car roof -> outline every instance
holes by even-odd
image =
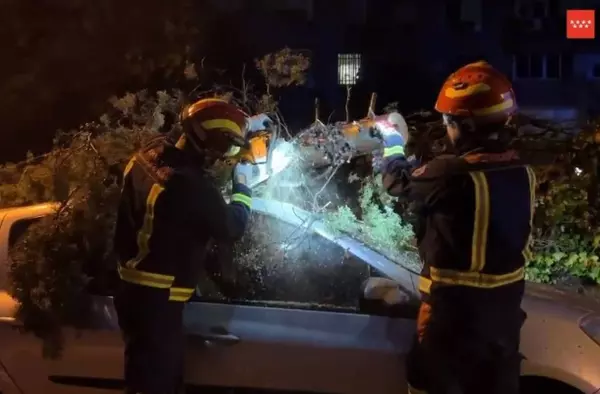
[[[47,215],[56,211],[60,207],[60,203],[50,202],[37,204],[19,207],[15,207],[0,209],[0,216],[4,217],[11,216],[22,217],[26,218],[37,217]]]

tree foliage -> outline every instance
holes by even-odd
[[[101,117],[99,121],[84,124],[78,130],[59,134],[55,140],[55,149],[42,157],[30,157],[25,163],[4,165],[0,170],[5,181],[12,178],[12,182],[4,182],[0,188],[0,201],[3,207],[52,201],[59,203],[57,213],[34,224],[23,239],[11,252],[12,293],[20,303],[17,315],[24,323],[24,327],[44,339],[46,356],[58,356],[62,343],[60,327],[64,324],[78,326],[85,324],[87,303],[82,290],[89,287],[106,288],[110,270],[116,266],[112,252],[112,234],[120,191],[122,169],[132,154],[147,140],[164,130],[164,113],[179,109],[180,95],[161,92],[153,95],[144,91],[112,99],[113,111]]]
[[[600,284],[600,246],[598,178],[600,168],[598,162],[600,135],[598,123],[591,121],[581,129],[564,128],[551,123],[521,116],[513,125],[517,136],[513,145],[524,159],[533,164],[537,174],[537,195],[533,237],[534,258],[527,263],[526,272],[528,280],[546,283],[567,283]],[[445,151],[449,145],[441,122],[428,112],[421,112],[407,117],[412,137],[406,148],[408,154],[426,161]],[[341,229],[376,247],[382,242],[365,240],[379,233],[376,228],[362,222],[360,226],[354,222],[355,213],[346,207],[340,207],[330,218],[330,224],[335,228]],[[382,234],[405,234],[394,228],[403,219],[411,219],[410,205],[391,202],[398,214],[395,222],[390,223],[386,207],[375,212],[379,215],[375,222],[386,228]],[[369,181],[363,187],[363,191],[375,188],[381,195],[382,191],[377,182]],[[412,248],[397,245],[408,252]],[[573,282],[575,278],[582,282]],[[408,259],[409,264],[415,260]]]
[[[192,61],[194,45],[198,45],[197,26],[208,25],[210,12],[196,12],[198,7],[188,0],[177,0],[166,2],[158,0],[125,2],[109,0],[100,3],[75,0],[41,1],[25,0],[3,0],[0,21],[0,45],[3,51],[3,61],[0,65],[0,73],[5,77],[0,80],[0,120],[4,138],[1,142],[5,149],[1,151],[3,157],[10,156],[16,141],[38,148],[47,148],[56,129],[62,127],[69,128],[89,118],[90,114],[102,114],[107,97],[129,89],[137,90],[164,80],[181,80],[188,60]]]
[[[342,233],[349,233],[374,249],[396,261],[402,261],[410,269],[419,269],[418,259],[414,245],[414,235],[412,226],[393,210],[395,199],[388,198],[382,193],[381,176],[371,176],[363,180],[358,199],[358,213],[346,205],[341,206],[326,216],[327,223],[332,229]]]
[[[4,208],[51,201],[57,203],[59,207],[56,213],[35,223],[11,251],[11,293],[20,303],[17,316],[24,324],[24,330],[32,332],[43,340],[45,356],[58,357],[63,347],[62,326],[82,327],[87,321],[89,303],[83,289],[104,292],[108,289],[116,263],[112,250],[112,236],[124,167],[131,155],[150,139],[162,133],[179,132],[179,124],[174,122],[184,102],[205,96],[220,96],[236,102],[246,101],[249,108],[260,108],[260,94],[248,87],[243,91],[231,88],[229,93],[218,87],[205,92],[187,95],[177,90],[152,93],[145,90],[110,98],[110,109],[96,121],[82,124],[77,130],[58,133],[54,141],[54,148],[47,154],[39,156],[29,155],[24,162],[6,164],[0,167],[0,206]],[[212,169],[218,183],[225,187],[230,180],[231,166],[225,163],[219,163]],[[185,71],[190,78],[194,77],[196,69],[188,66]],[[302,76],[296,72],[294,84],[302,83]]]
[[[61,327],[65,325],[80,327],[85,324],[89,304],[82,295],[84,288],[106,289],[107,273],[115,264],[111,242],[123,166],[131,155],[148,139],[162,132],[177,131],[178,124],[173,122],[183,102],[206,96],[220,96],[236,102],[251,112],[270,111],[285,130],[285,125],[278,115],[273,90],[304,83],[309,59],[288,48],[257,61],[256,66],[265,77],[265,89],[260,89],[242,77],[242,87],[212,86],[185,96],[179,91],[140,92],[111,98],[109,111],[97,121],[82,124],[77,130],[58,134],[50,153],[40,156],[29,155],[25,161],[0,167],[0,207],[8,207],[55,200],[59,205],[58,212],[34,225],[11,252],[13,263],[11,267],[12,293],[20,303],[18,314],[27,329],[43,339],[47,356],[58,356],[62,347]],[[411,223],[412,219],[410,207],[387,196],[381,189],[380,179],[372,174],[371,157],[359,157],[339,131],[341,126],[318,123],[299,133],[288,132],[297,154],[292,165],[259,192],[266,196],[300,204],[317,217],[325,216],[327,224],[336,231],[348,233],[380,252],[405,263],[412,269],[418,269]],[[522,154],[536,163],[539,186],[534,237],[535,258],[527,265],[528,279],[552,283],[572,276],[600,284],[600,270],[598,262],[598,175],[596,126],[592,122],[579,133],[528,120],[516,126],[520,134],[515,144]],[[273,250],[264,234],[273,227],[260,222],[234,250],[235,262],[246,262],[233,267],[242,280],[255,281],[265,276],[265,265],[251,265],[253,255],[263,261],[265,252],[273,258],[269,270],[284,267],[276,261],[297,254]],[[441,122],[427,111],[406,116],[412,135],[407,151],[425,162],[448,147]],[[307,168],[307,149],[328,158],[331,164],[323,168]],[[220,165],[214,172],[225,186],[229,179],[230,167]],[[195,78],[201,70],[189,64],[184,71],[189,78]],[[533,124],[534,131],[524,131]]]
[[[256,66],[265,79],[266,89],[266,94],[270,93],[271,88],[279,88],[288,87],[296,85],[303,85],[306,81],[306,72],[310,66],[310,59],[304,54],[286,47],[276,52],[268,54],[261,58],[256,60]]]

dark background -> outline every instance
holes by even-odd
[[[165,76],[167,66],[154,61],[148,70],[127,68],[125,59],[134,47],[143,56],[154,59],[165,59],[164,47],[183,54],[198,64],[205,64],[201,77],[202,81],[241,84],[241,64],[247,63],[247,77],[260,88],[262,81],[252,67],[254,59],[287,46],[309,55],[312,63],[307,85],[277,93],[285,119],[294,129],[312,123],[314,97],[320,98],[322,119],[343,120],[346,88],[338,82],[338,54],[358,54],[361,58],[359,81],[352,91],[351,113],[356,119],[365,115],[370,92],[378,92],[378,111],[389,102],[397,102],[404,113],[433,106],[440,85],[452,70],[470,61],[485,59],[507,74],[513,81],[520,106],[529,113],[547,118],[582,121],[600,110],[600,46],[597,40],[566,40],[566,3],[553,0],[522,0],[495,2],[480,0],[196,0],[183,7],[184,0],[165,2],[160,0],[87,2],[76,0],[5,0],[0,23],[0,43],[4,53],[0,73],[0,162],[21,160],[28,149],[38,153],[50,149],[55,130],[72,128],[101,114],[108,97],[140,89],[191,88],[172,74]],[[189,46],[187,34],[175,31],[183,26],[197,31]],[[598,8],[599,1],[577,1],[577,8]],[[169,41],[163,37],[165,20],[172,20],[175,27],[169,34]]]

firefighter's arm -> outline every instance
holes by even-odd
[[[387,192],[394,197],[400,197],[410,199],[418,198],[414,194],[411,186],[411,174],[417,167],[417,162],[406,160],[404,148],[406,142],[401,133],[393,129],[384,129],[381,133],[384,147],[383,158],[380,169],[383,185]]]
[[[250,215],[251,203],[251,190],[243,184],[234,180],[231,201],[228,205],[217,187],[208,179],[196,179],[192,181],[189,177],[180,177],[176,187],[180,196],[185,196],[182,200],[182,219],[190,225],[192,231],[196,231],[204,233],[219,241],[237,240],[241,238],[245,232]]]
[[[409,162],[403,155],[399,155],[391,158],[384,158],[381,169],[382,178],[382,182],[385,189],[391,196],[411,199],[411,175],[418,165],[414,162]]]
[[[426,164],[420,165],[415,162],[410,162],[402,157],[397,157],[387,162],[382,170],[383,186],[390,195],[421,203],[430,206],[436,205],[443,196],[457,188],[460,189],[464,182],[464,177],[450,174],[455,173],[456,160],[446,157],[439,157],[434,159]]]

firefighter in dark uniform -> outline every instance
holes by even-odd
[[[476,62],[460,68],[447,79],[440,92],[435,107],[442,115],[454,151],[420,166],[404,157],[405,138],[398,132],[389,131],[384,134],[383,184],[391,195],[407,198],[414,202],[418,214],[417,241],[423,265],[419,286],[422,298],[417,327],[417,338],[409,356],[407,371],[410,393],[447,394],[518,394],[520,367],[519,338],[525,315],[520,306],[524,290],[524,266],[529,256],[535,193],[535,178],[532,169],[520,161],[517,153],[509,148],[513,133],[506,123],[518,111],[513,90],[506,77],[485,62]]]
[[[184,304],[192,296],[199,278],[209,240],[230,241],[240,238],[244,232],[249,218],[251,203],[251,191],[246,185],[253,171],[250,164],[236,164],[233,176],[233,192],[229,205],[225,202],[206,168],[246,142],[247,117],[239,108],[222,100],[205,98],[187,107],[182,114],[183,134],[177,139],[168,135],[158,137],[133,156],[126,168],[116,227],[115,249],[119,259],[118,270],[122,285],[115,299],[115,304],[125,343],[125,372],[126,392],[140,394],[174,394],[182,390],[183,354],[184,340],[182,316]]]

